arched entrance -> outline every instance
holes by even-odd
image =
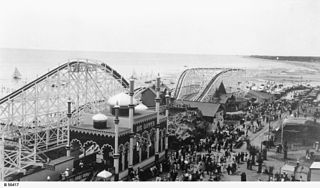
[[[155,150],[156,136],[156,131],[155,129],[151,129],[150,134],[150,140],[151,144],[149,145],[151,145],[149,149],[150,149],[150,157],[154,155],[155,155]]]
[[[77,139],[73,139],[72,141],[71,139],[70,146],[70,153],[72,157],[75,157],[75,159],[78,159],[81,154],[83,154],[83,151],[81,142]]]
[[[113,156],[114,150],[112,146],[108,144],[104,144],[101,148],[101,150],[103,157],[103,163],[106,170],[111,171],[113,169],[114,165],[114,161]]]
[[[140,146],[141,148],[140,134],[136,134],[134,140],[133,155],[133,165],[138,164],[140,159],[139,153],[141,152],[140,149],[141,149]]]
[[[123,168],[124,162],[123,160],[124,158],[123,154],[124,156],[124,145],[122,144],[120,145],[118,150],[120,155],[119,158],[119,171],[121,172]]]
[[[149,133],[150,132],[147,131],[143,132],[141,139],[141,159],[142,157],[141,161],[143,161],[147,159],[148,158],[149,148],[150,143],[148,142],[150,142],[149,139]]]
[[[128,168],[129,154],[129,149],[130,145],[129,142],[126,142],[124,146],[124,159],[125,157],[124,164],[124,169],[127,169]]]

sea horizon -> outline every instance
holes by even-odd
[[[92,51],[70,51],[58,50],[36,49],[24,49],[0,48],[0,78],[0,93],[4,90],[9,93],[53,69],[67,62],[72,59],[82,59],[97,60],[107,64],[118,72],[127,79],[134,74],[141,80],[154,79],[159,74],[163,78],[164,82],[168,84],[176,82],[180,74],[187,68],[237,68],[249,70],[257,70],[262,71],[274,69],[284,70],[292,74],[306,71],[304,74],[320,72],[320,66],[317,66],[316,62],[304,62],[266,59],[260,58],[254,58],[249,55],[212,55],[206,54],[202,55],[198,54],[154,53],[142,52],[114,52]],[[11,78],[16,67],[22,75],[22,80],[16,81]]]

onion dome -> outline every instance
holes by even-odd
[[[146,110],[149,108],[146,106],[142,103],[141,103],[135,107],[136,112],[137,111],[141,111]]]
[[[115,106],[117,102],[120,107],[123,106],[128,106],[130,103],[130,96],[128,94],[124,93],[120,93],[116,95],[111,97],[108,101],[108,104],[111,106]],[[133,98],[133,105],[137,105],[137,101]]]
[[[103,114],[99,113],[100,114],[97,114],[92,117],[93,121],[93,127],[96,129],[106,129],[107,127],[107,123],[108,117]]]
[[[103,114],[99,113],[97,114],[92,117],[93,121],[107,121],[108,117]]]

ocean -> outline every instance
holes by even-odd
[[[5,95],[17,89],[54,68],[67,62],[71,59],[92,59],[101,61],[107,64],[117,71],[123,76],[128,79],[133,73],[140,79],[155,79],[158,72],[165,82],[176,82],[181,72],[188,68],[204,67],[209,68],[239,68],[258,71],[263,71],[275,69],[282,70],[292,73],[303,70],[309,72],[314,72],[313,68],[305,65],[309,63],[293,63],[285,61],[276,61],[252,58],[245,56],[211,55],[179,54],[144,53],[110,52],[75,51],[42,50],[24,49],[0,49],[0,98]],[[22,79],[18,81],[13,80],[13,74],[16,67],[22,75]]]

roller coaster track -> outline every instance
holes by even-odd
[[[57,149],[66,146],[69,139],[68,128],[69,125],[77,126],[80,122],[80,116],[84,113],[91,112],[95,110],[101,111],[105,107],[105,103],[110,96],[125,91],[129,88],[129,83],[119,73],[103,62],[93,60],[81,59],[74,59],[46,73],[20,88],[8,95],[0,99],[0,135],[2,139],[0,142],[0,181],[13,174],[24,171],[30,166],[42,166],[46,157],[45,152]],[[74,102],[71,114],[71,118],[67,118],[67,102],[71,97]]]
[[[214,85],[214,84],[217,80],[219,77],[228,72],[237,70],[239,69],[228,69],[230,70],[226,70],[219,73],[214,76],[206,86],[203,91],[199,92],[200,94],[196,99],[195,97],[195,101],[201,101],[199,102],[203,101],[203,100],[208,94],[208,93]]]
[[[182,83],[189,69],[187,69],[184,71],[183,72],[179,78],[177,84],[176,89],[174,94],[175,98],[179,98],[178,97],[180,93]]]
[[[175,98],[179,100],[184,98],[184,96],[193,95],[191,94],[195,95],[190,99],[187,100],[196,101],[203,101],[208,95],[212,88],[219,79],[220,78],[225,74],[229,72],[235,71],[239,71],[241,69],[236,69],[214,68],[193,68],[191,69],[187,69],[182,72],[179,78],[175,89],[174,96]],[[194,87],[195,86],[190,83],[195,82],[195,80],[200,84],[199,87],[194,88],[196,89],[190,89],[186,94],[186,90],[182,88]],[[210,75],[210,77],[213,73],[215,75],[209,80],[205,79]]]
[[[1,105],[4,101],[5,102],[11,98],[13,98],[21,93],[26,90],[32,87],[36,84],[37,84],[59,71],[66,68],[71,65],[78,63],[79,63],[79,60],[75,60],[70,62],[69,62],[62,65],[52,70],[38,78],[25,85],[19,89],[0,99],[0,103]],[[121,79],[121,81],[119,81],[125,89],[129,87],[129,83],[116,71],[106,64],[102,62],[101,61],[101,66],[106,68],[106,72],[108,71],[113,73],[113,77],[118,80]],[[84,60],[87,61],[88,61],[89,60]],[[85,62],[87,63],[89,62]]]

